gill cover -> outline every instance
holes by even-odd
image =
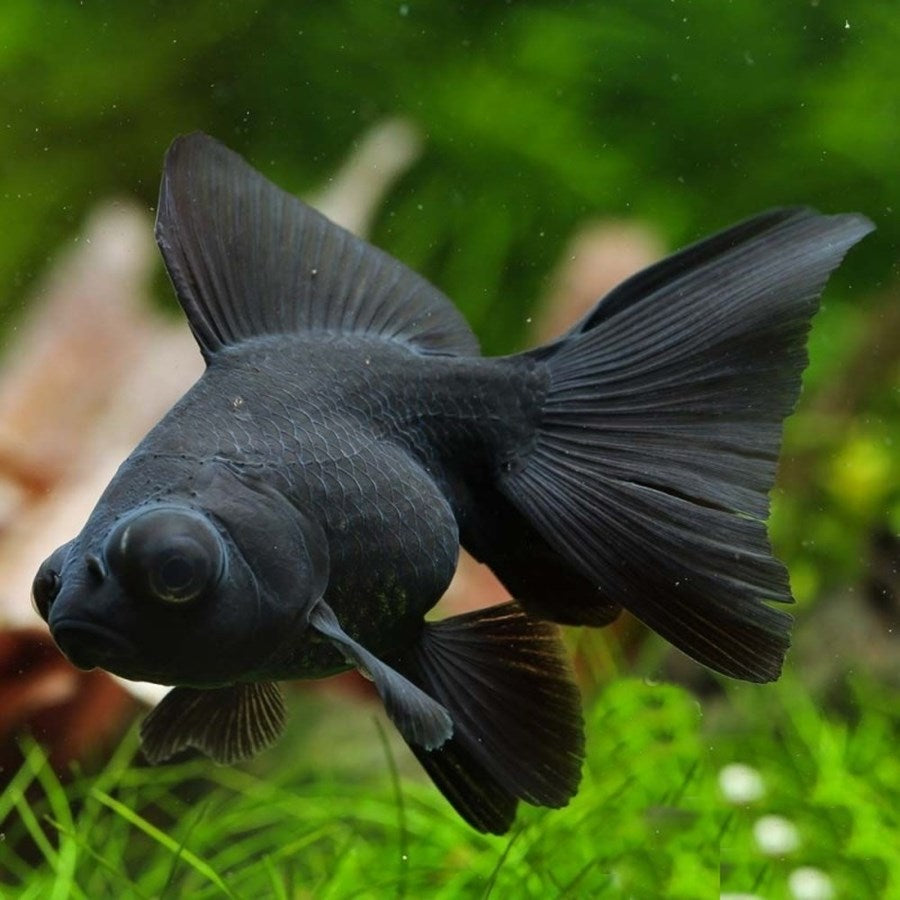
[[[275,605],[283,623],[288,619],[296,623],[305,623],[310,611],[325,592],[328,583],[329,561],[327,540],[321,527],[267,481],[246,470],[216,464],[207,483],[198,493],[204,506],[226,529],[240,555],[242,562],[261,586],[271,605]],[[234,597],[234,602],[242,609],[246,609],[246,597]]]

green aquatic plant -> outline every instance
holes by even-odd
[[[219,767],[197,760],[161,768],[134,766],[134,734],[100,772],[61,783],[35,743],[25,746],[25,763],[0,799],[0,819],[5,821],[0,853],[0,895],[20,897],[291,897],[341,898],[374,896],[503,897],[664,896],[674,898],[714,897],[727,892],[789,898],[792,874],[810,868],[826,876],[838,897],[895,897],[900,889],[900,863],[885,836],[898,828],[900,765],[892,751],[900,726],[900,715],[877,685],[856,683],[863,713],[853,726],[820,710],[790,676],[783,685],[764,689],[729,686],[730,709],[742,709],[741,719],[701,714],[701,705],[684,689],[626,678],[603,691],[588,709],[589,738],[584,787],[568,807],[558,811],[523,809],[510,837],[474,834],[427,783],[393,734],[379,741],[377,725],[339,723],[319,700],[297,701],[291,738],[250,768]],[[779,816],[796,829],[796,846],[767,856],[753,832],[766,817]],[[763,788],[751,796],[731,797],[720,787],[719,773],[733,763],[751,763]],[[398,770],[393,782],[375,762],[385,753]]]

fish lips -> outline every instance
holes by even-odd
[[[51,636],[65,656],[79,669],[86,670],[101,668],[119,673],[134,666],[137,655],[137,649],[129,640],[110,628],[81,618],[66,617],[51,622]]]

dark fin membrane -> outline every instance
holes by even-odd
[[[488,566],[519,604],[532,616],[563,624],[603,627],[614,621],[622,611],[622,606],[601,595],[596,585],[572,568],[571,564],[549,545],[540,533],[494,485],[482,483],[471,488],[473,498],[460,522],[460,542],[473,557]]]
[[[442,293],[390,256],[359,239],[270,182],[235,153],[205,134],[196,133],[175,139],[166,156],[156,224],[156,236],[180,302],[206,359],[223,347],[259,335],[305,332],[364,333],[406,342],[420,351],[464,355],[478,354],[477,341],[462,316]]]
[[[805,340],[825,282],[849,248],[874,227],[860,215],[823,216],[807,209],[769,212],[699,244],[634,277],[615,290],[566,338],[528,355],[547,364],[550,381],[537,437],[501,478],[500,487],[557,552],[600,589],[600,596],[616,600],[691,657],[724,674],[757,682],[777,679],[789,642],[790,616],[766,606],[764,600],[791,601],[786,569],[772,557],[765,527],[784,419],[795,406],[806,361]]]
[[[635,302],[643,299],[659,289],[671,290],[672,282],[727,252],[799,215],[808,215],[810,211],[796,207],[772,209],[743,221],[720,232],[690,245],[631,276],[606,294],[589,314],[571,329],[569,335],[588,331],[626,309]]]
[[[514,818],[518,800],[554,808],[565,806],[578,789],[584,752],[584,736],[580,697],[555,626],[533,619],[511,603],[426,624],[419,644],[394,661],[395,665],[447,708],[454,722],[454,736],[444,746],[429,753],[411,744],[411,749],[442,793],[466,821],[480,831],[502,834],[508,830]]]
[[[258,682],[208,689],[177,687],[172,689],[141,723],[140,732],[143,753],[151,764],[159,763],[188,748],[195,748],[218,763],[232,764],[252,757],[273,744],[282,732],[285,720],[284,700],[276,683]]]
[[[319,601],[310,616],[310,623],[318,632],[331,640],[348,661],[373,681],[390,719],[408,743],[429,750],[442,746],[453,734],[453,723],[446,709],[402,675],[380,660],[346,634],[342,629],[333,611],[324,601]]]

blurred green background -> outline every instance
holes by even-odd
[[[46,2],[6,0],[0,25],[0,235],[0,329],[10,346],[30,286],[100,198],[126,194],[154,206],[163,151],[175,134],[198,129],[214,134],[287,189],[307,193],[327,179],[369,125],[399,113],[416,123],[425,138],[423,155],[390,195],[375,224],[372,240],[426,275],[461,306],[490,354],[521,347],[530,313],[574,228],[589,218],[612,217],[652,224],[673,248],[771,205],[803,203],[828,211],[864,211],[879,227],[833,276],[811,340],[811,365],[800,410],[789,423],[772,525],[776,548],[790,566],[806,641],[790,661],[786,687],[739,691],[716,684],[723,746],[756,747],[763,760],[802,751],[783,743],[761,696],[791,722],[794,709],[818,710],[829,741],[870,729],[853,758],[816,759],[822,739],[807,734],[810,770],[862,778],[874,796],[893,797],[893,819],[886,808],[851,810],[849,828],[810,838],[827,863],[864,819],[877,834],[896,826],[900,794],[897,768],[875,775],[876,764],[900,736],[895,642],[877,672],[866,666],[866,640],[814,686],[804,685],[804,669],[834,659],[857,616],[867,616],[889,641],[900,606],[897,566],[900,525],[900,165],[900,15],[884,0],[791,3],[635,0],[572,3],[535,0],[501,3],[348,2]],[[856,897],[900,889],[900,876],[887,854],[872,870],[840,883]],[[781,897],[786,881],[770,864],[743,858],[731,871],[751,873],[739,887]],[[458,890],[485,893],[504,844],[486,842],[482,880]],[[464,829],[449,831],[441,858],[475,859]],[[819,630],[815,608],[838,604],[838,626]],[[659,853],[673,860],[699,852],[661,838]],[[678,868],[651,868],[646,884],[660,886]],[[640,819],[654,802],[638,792],[633,814]],[[536,884],[535,896],[553,889],[512,873],[510,885]],[[631,674],[654,675],[653,665],[638,660]],[[596,853],[597,829],[577,853]],[[371,777],[387,792],[387,774],[377,767]],[[593,828],[586,813],[575,832]],[[307,896],[292,882],[285,895]],[[160,278],[160,301],[171,301]],[[364,720],[359,735],[374,740]]]

